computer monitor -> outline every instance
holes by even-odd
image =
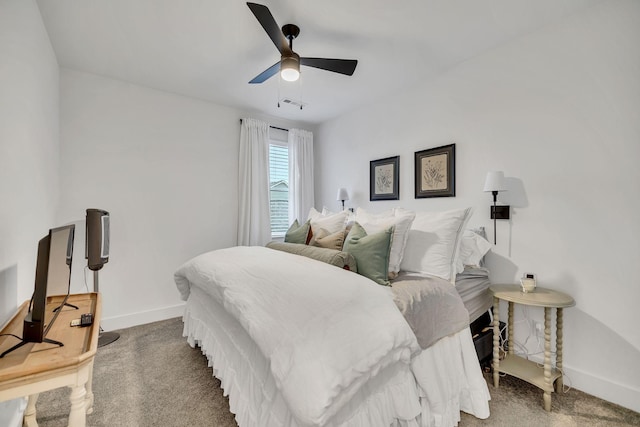
[[[38,343],[47,342],[63,346],[61,342],[47,339],[46,335],[55,321],[61,309],[66,303],[69,293],[75,229],[74,224],[51,229],[48,234],[39,241],[36,268],[34,291],[24,320],[22,341],[15,346],[1,354],[0,357],[30,342]],[[62,303],[54,311],[46,312],[47,295],[66,295]],[[52,292],[48,292],[50,287]]]
[[[43,342],[46,335],[57,317],[61,308],[65,303],[69,293],[75,226],[74,224],[50,229],[48,235],[42,238],[39,243],[34,292],[30,309],[25,319],[23,334],[23,340],[30,342]],[[53,314],[46,312],[47,295],[66,295],[65,299]]]

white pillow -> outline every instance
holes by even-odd
[[[324,229],[329,235],[345,229],[346,219],[348,215],[348,211],[346,211],[324,215],[316,210],[317,209],[311,207],[308,218],[311,222],[312,235],[315,235],[319,233],[320,229]]]
[[[330,211],[326,206],[323,206],[322,212],[321,215],[326,216],[331,215],[337,213],[337,212]]]
[[[359,223],[368,234],[376,233],[387,229],[393,226],[394,228],[390,252],[389,263],[389,278],[395,278],[400,270],[400,266],[407,241],[408,233],[415,216],[414,212],[408,211],[396,212],[392,210],[377,214],[370,213],[361,208],[357,208],[355,215],[355,221]]]
[[[324,208],[322,212],[317,211],[314,207],[311,207],[308,216],[307,220],[313,220],[319,218],[323,216]]]
[[[346,223],[348,226],[350,222],[351,223],[355,222],[355,214],[352,210],[348,210],[346,209],[342,212],[347,212],[347,216]],[[323,209],[321,215],[325,216],[332,215],[336,213],[331,211],[323,205]]]
[[[401,270],[433,275],[455,283],[460,243],[464,228],[472,213],[472,208],[446,211],[440,212],[417,212],[409,233],[403,259],[401,263]],[[396,211],[408,212],[397,207]]]
[[[464,270],[464,265],[479,266],[483,257],[490,250],[493,245],[482,236],[469,229],[464,231],[461,242],[457,266],[457,272],[460,273]]]

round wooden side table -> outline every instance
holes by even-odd
[[[493,313],[493,371],[493,379],[495,388],[499,387],[499,373],[502,372],[514,376],[530,383],[542,389],[544,406],[546,411],[551,411],[551,394],[554,390],[554,382],[556,392],[561,391],[563,386],[562,370],[563,344],[563,309],[575,305],[574,298],[564,293],[549,289],[538,287],[532,292],[523,293],[520,285],[491,285],[490,290],[494,296]],[[513,314],[514,303],[544,308],[544,334],[545,338],[544,351],[544,366],[541,367],[536,363],[514,354],[513,331],[514,327]],[[508,301],[508,352],[501,362],[500,358],[499,304],[501,300]],[[551,308],[556,308],[556,369],[551,368]]]

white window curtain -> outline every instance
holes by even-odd
[[[313,136],[312,132],[299,129],[290,129],[288,133],[289,157],[289,221],[292,222],[296,219],[301,223],[306,221],[310,208],[314,206],[314,177]]]
[[[271,240],[270,212],[269,203],[269,124],[254,119],[246,118],[242,120],[240,136],[239,165],[239,192],[238,238],[238,245],[245,246],[263,246]]]

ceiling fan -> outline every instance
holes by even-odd
[[[298,79],[299,75],[300,65],[303,65],[351,76],[354,72],[357,65],[358,60],[301,57],[294,51],[292,47],[294,39],[299,35],[300,31],[299,27],[293,24],[286,24],[280,29],[268,8],[264,5],[248,2],[247,5],[260,23],[281,54],[281,59],[276,63],[258,75],[248,83],[253,84],[262,83],[280,71],[283,79],[287,81],[294,81]]]

